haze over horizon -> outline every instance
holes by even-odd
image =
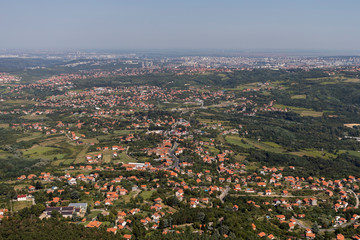
[[[158,0],[150,1],[110,0],[100,1],[90,0],[49,2],[44,0],[26,1],[22,0],[16,1],[3,0],[0,12],[0,49],[51,49],[56,50],[79,49],[214,49],[263,50],[276,49],[280,51],[284,50],[359,51],[360,33],[357,29],[360,17],[357,13],[360,1],[351,0],[346,2],[331,0],[309,1],[288,1],[284,0],[274,1],[260,0],[256,1],[230,0],[225,2],[209,0],[187,1],[174,1]]]

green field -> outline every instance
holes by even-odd
[[[130,201],[139,191],[135,192],[130,191],[128,194],[121,196],[119,196],[119,200],[115,202],[116,204],[116,202],[120,203],[121,201],[121,203],[126,202],[124,203],[129,203]]]
[[[112,159],[112,155],[113,151],[109,150],[105,150],[107,151],[103,151],[103,159],[105,163],[110,163]]]
[[[141,198],[142,196],[144,200],[149,200],[152,195],[154,191],[142,191],[140,194]]]
[[[14,100],[8,100],[4,102],[4,104],[9,105],[26,105],[35,104],[38,102],[34,101],[28,100],[12,99]]]
[[[9,156],[12,156],[12,154],[6,151],[0,149],[0,158],[5,158]]]
[[[47,115],[28,115],[24,116],[21,116],[20,118],[28,120],[45,120],[49,119],[45,116]]]
[[[228,143],[240,146],[246,148],[252,148],[252,147],[268,151],[272,152],[281,153],[285,151],[285,149],[281,146],[273,142],[264,142],[253,140],[254,139],[243,138],[236,136],[226,136],[226,138],[225,138]]]
[[[245,157],[247,156],[238,154],[234,156],[234,159],[241,162],[245,160],[247,158]]]
[[[212,119],[211,119],[198,119],[201,123],[208,124],[215,124],[222,123],[220,124],[229,123],[229,121],[216,120]]]
[[[27,207],[31,207],[32,205],[32,201],[14,201],[12,202],[13,206],[13,211],[15,211],[15,212]]]
[[[350,83],[360,83],[360,79],[356,78],[348,78],[343,82]]]
[[[63,151],[59,148],[52,147],[48,147],[36,145],[33,146],[33,147],[23,152],[24,156],[26,156],[32,158],[39,158],[52,159],[56,157],[58,159],[63,159],[66,155],[66,153],[62,153]]]
[[[225,140],[229,143],[232,144],[237,145],[244,148],[249,148],[253,147],[252,145],[245,143],[241,140],[244,140],[245,142],[244,138],[243,138],[236,136],[226,136]]]
[[[83,147],[81,151],[76,155],[76,159],[75,159],[74,163],[81,163],[85,162],[85,156],[86,156],[88,152],[88,148],[90,147],[86,146],[84,147]]]
[[[271,147],[276,148],[282,148],[282,146],[273,142],[262,142],[265,144]]]
[[[304,108],[298,107],[290,106],[279,104],[275,104],[274,107],[276,108],[285,109],[285,108],[289,109],[289,110],[299,114],[304,117],[310,116],[311,117],[321,117],[323,114],[323,112],[318,112],[311,109]]]
[[[304,110],[306,111],[301,111],[300,114],[301,116],[306,117],[321,117],[323,116],[323,112],[319,112],[310,110]]]
[[[360,159],[360,152],[358,151],[348,151],[349,155],[356,157],[359,157]]]
[[[306,95],[294,95],[290,97],[292,98],[290,99],[306,99]]]
[[[3,124],[0,124],[0,128],[9,128],[9,124],[5,123],[1,123]]]
[[[249,139],[245,138],[244,140],[249,144],[250,144],[259,149],[260,149],[272,152],[281,153],[285,151],[286,150],[279,145],[275,143],[271,142],[265,142],[257,141],[253,139]]]
[[[214,155],[216,155],[220,153],[220,150],[212,146],[208,146],[209,151]]]
[[[16,142],[27,141],[36,140],[34,139],[40,138],[44,135],[40,132],[35,132],[33,133],[32,133],[24,137],[17,139]]]
[[[130,162],[137,162],[137,160],[136,159],[129,156],[124,152],[118,154],[118,158],[120,158],[120,160],[116,160],[115,162],[129,163]]]
[[[333,159],[337,157],[337,155],[336,154],[332,154],[326,151],[322,151],[310,149],[307,149],[296,152],[289,153],[298,156],[303,156],[318,157],[326,159]],[[344,150],[340,150],[338,154],[341,154],[345,152]]]

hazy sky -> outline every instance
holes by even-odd
[[[72,0],[0,0],[0,48],[47,49],[125,49],[133,48],[148,49],[193,49],[202,48],[225,49],[298,49],[341,50],[360,50],[360,0],[215,0]]]

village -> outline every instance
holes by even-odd
[[[353,234],[346,238],[360,239],[359,183],[360,176],[350,174],[340,178],[307,172],[309,168],[296,161],[297,157],[319,157],[326,160],[336,158],[336,154],[331,151],[300,149],[263,139],[252,120],[256,117],[296,114],[301,117],[322,117],[324,112],[278,104],[275,93],[285,92],[286,88],[279,81],[268,81],[249,83],[237,88],[222,88],[210,86],[186,86],[179,88],[170,88],[147,84],[131,86],[99,86],[83,89],[76,88],[77,81],[106,76],[99,73],[93,75],[71,74],[55,76],[29,84],[19,84],[15,77],[13,82],[5,82],[6,92],[1,97],[4,104],[0,111],[2,118],[10,120],[0,126],[17,135],[11,146],[2,147],[0,156],[9,157],[13,154],[31,159],[40,159],[38,166],[26,174],[17,175],[11,182],[15,192],[11,199],[2,202],[1,219],[6,219],[16,214],[33,214],[40,219],[57,219],[90,228],[103,229],[125,239],[137,239],[140,230],[149,234],[160,232],[164,236],[170,234],[182,234],[188,231],[197,235],[218,234],[220,238],[234,238],[236,226],[240,226],[244,234],[264,239],[280,239],[289,238],[314,239],[328,234],[339,239],[344,239],[342,228]],[[262,164],[269,160],[254,160],[259,150],[294,159],[292,165],[274,161]],[[240,120],[226,120],[225,116],[233,116]],[[295,100],[303,100],[303,95],[295,95]],[[193,211],[194,216],[184,217],[189,211]],[[33,95],[34,89],[45,95]],[[339,154],[349,151],[340,149]],[[336,118],[335,114],[328,119]]]

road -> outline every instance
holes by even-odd
[[[169,154],[171,156],[174,163],[173,168],[175,169],[179,169],[179,159],[175,156],[175,152],[178,146],[178,143],[176,142],[175,141],[174,145],[170,151]]]
[[[350,220],[350,221],[344,224],[334,227],[326,229],[319,229],[319,232],[333,232],[337,229],[340,228],[344,228],[354,224],[355,222],[355,220]],[[353,190],[349,189],[348,192],[352,193],[354,196],[356,200],[356,205],[354,207],[356,210],[359,206],[359,198],[355,192]],[[295,220],[298,225],[302,228],[306,229],[310,227],[308,227],[304,225],[298,220],[294,218],[291,218]]]
[[[277,195],[278,194],[266,195],[250,194],[231,194],[232,196],[243,197],[250,197],[248,196],[254,197],[258,197],[275,198],[309,198],[312,196],[307,195],[291,196],[287,195],[289,196]]]
[[[333,232],[337,229],[340,228],[344,228],[354,224],[355,222],[355,220],[352,220],[344,224],[336,226],[336,227],[325,229],[319,229],[319,232]],[[306,229],[311,228],[311,227],[306,226],[301,223],[298,219],[294,218],[291,219],[295,220],[296,224],[300,226],[299,227]]]
[[[223,199],[225,198],[230,190],[229,186],[226,186],[225,190],[220,194],[218,198],[219,198],[222,203],[224,203]]]
[[[359,198],[355,192],[353,190],[349,189],[348,192],[352,193],[354,196],[356,200],[356,204],[354,208],[357,209],[359,206]]]

